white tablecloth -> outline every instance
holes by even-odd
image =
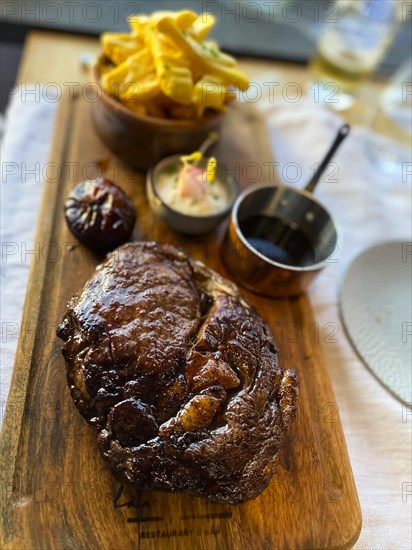
[[[56,108],[56,104],[44,101],[36,102],[34,97],[28,95],[25,103],[21,103],[16,95],[10,104],[6,118],[3,122],[3,132],[0,148],[1,171],[2,177],[0,196],[0,219],[2,252],[1,263],[1,280],[0,314],[1,326],[0,357],[0,385],[1,413],[3,413],[7,397],[20,327],[23,306],[30,265],[33,255],[29,252],[35,250],[34,236],[38,210],[40,204],[43,186],[43,169],[48,160]]]
[[[324,352],[333,383],[363,512],[363,529],[355,548],[365,550],[410,550],[412,543],[411,523],[412,487],[412,416],[370,373],[358,358],[346,339],[337,311],[337,288],[345,269],[354,256],[374,243],[391,240],[411,240],[411,175],[405,183],[401,173],[386,177],[363,153],[368,132],[355,127],[334,160],[339,171],[330,178],[338,181],[321,183],[316,194],[336,216],[344,230],[344,246],[338,262],[324,270],[313,286],[310,293],[316,319],[320,327],[320,338],[325,341],[325,323],[336,323],[338,331],[334,343],[324,342]],[[3,179],[1,193],[2,267],[1,284],[1,403],[3,408],[7,397],[17,340],[33,244],[35,223],[42,190],[41,168],[47,160],[55,111],[55,104],[12,101],[6,122],[1,153]],[[303,186],[312,173],[310,167],[322,158],[340,123],[340,119],[320,106],[303,100],[296,104],[261,103],[260,107],[265,113],[280,173],[286,175],[286,183]],[[291,168],[285,173],[284,168],[289,163],[297,163],[302,171],[300,179],[293,183],[296,172]]]

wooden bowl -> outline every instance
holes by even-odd
[[[100,81],[100,67],[103,62],[102,56],[93,67],[92,72],[94,80],[99,89],[99,97],[92,105],[92,111],[95,128],[100,138],[107,147],[123,160],[132,166],[141,169],[146,169],[166,156],[179,153],[181,154],[194,152],[205,141],[211,131],[219,131],[224,117],[224,113],[213,114],[200,119],[186,120],[165,119],[139,115],[123,105],[104,90]]]

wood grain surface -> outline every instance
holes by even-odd
[[[281,363],[298,371],[301,381],[298,415],[275,477],[266,491],[254,500],[235,506],[211,503],[185,494],[171,494],[123,489],[112,476],[98,452],[95,433],[80,416],[71,400],[65,378],[65,368],[55,330],[63,316],[68,299],[89,278],[100,259],[75,241],[67,229],[62,210],[64,197],[77,181],[97,175],[96,162],[104,163],[107,174],[130,194],[137,206],[138,216],[133,239],[172,242],[185,248],[187,252],[227,276],[220,260],[219,245],[224,225],[215,234],[194,238],[178,236],[153,217],[145,199],[144,175],[131,172],[110,155],[94,134],[91,119],[91,104],[79,99],[69,102],[66,97],[59,108],[50,160],[57,169],[48,173],[36,237],[41,251],[32,266],[19,343],[0,445],[2,548],[19,550],[172,549],[181,550],[350,548],[358,538],[361,527],[361,512],[335,400],[324,360],[316,324],[307,298],[272,300],[244,292],[268,323],[279,346]],[[252,108],[240,104],[229,113],[218,154],[236,173],[244,186],[253,177],[244,169],[254,161],[262,170],[255,182],[269,181],[272,157],[263,124]]]

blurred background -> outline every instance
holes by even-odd
[[[0,4],[0,37],[1,113],[6,106],[11,85],[15,80],[25,37],[30,30],[39,29],[95,36],[106,30],[117,31],[128,30],[127,16],[131,14],[142,14],[163,9],[177,10],[187,8],[195,11],[213,13],[218,21],[213,34],[223,49],[239,56],[254,56],[276,60],[305,64],[314,54],[317,42],[325,25],[331,25],[336,17],[337,3],[329,0],[301,0],[207,1],[137,1],[123,0],[71,2],[66,0],[17,0],[11,1],[3,0]],[[392,1],[400,5],[402,11],[396,35],[375,73],[376,78],[389,76],[409,56],[411,49],[411,2]]]

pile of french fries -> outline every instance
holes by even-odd
[[[139,114],[163,118],[184,119],[202,118],[207,110],[217,112],[226,110],[228,103],[235,99],[235,88],[245,91],[249,85],[249,79],[238,67],[234,58],[221,52],[215,41],[205,40],[216,19],[210,14],[198,15],[191,11],[185,10],[178,12],[156,12],[149,16],[130,16],[128,20],[131,27],[130,34],[116,33],[105,33],[100,36],[104,54],[107,61],[100,69],[101,82],[104,89],[130,109]]]

